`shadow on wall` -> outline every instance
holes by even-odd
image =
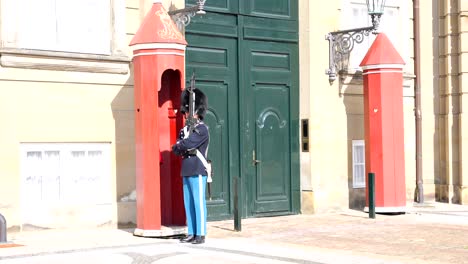
[[[117,215],[118,227],[123,228],[134,227],[136,224],[136,202],[135,157],[135,148],[134,109],[133,68],[130,69],[131,74],[125,84],[120,90],[112,102],[111,107],[115,123],[115,142],[116,174],[116,185]]]
[[[345,106],[347,118],[348,166],[348,187],[349,209],[361,210],[362,211],[366,204],[366,198],[365,187],[360,187],[358,188],[353,186],[353,140],[364,140],[365,135],[364,132],[364,104],[362,87],[363,87],[361,76],[350,76],[344,78],[345,84],[340,78],[339,92]]]

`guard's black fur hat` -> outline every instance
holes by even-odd
[[[197,114],[200,120],[204,120],[203,119],[208,108],[208,103],[207,98],[203,92],[197,88],[194,88],[195,98],[195,106],[194,113]],[[181,95],[181,106],[180,110],[184,115],[184,113],[189,112],[189,95],[190,93],[186,90],[188,89],[184,89]]]

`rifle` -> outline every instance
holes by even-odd
[[[188,133],[190,134],[193,130],[197,121],[195,117],[194,118],[195,112],[195,101],[196,103],[194,90],[195,88],[195,74],[193,71],[190,82],[190,87],[186,88],[189,95],[189,113],[187,119],[186,117],[185,125],[188,129]]]
[[[185,124],[185,125],[188,129],[188,134],[192,133],[194,129],[197,122],[196,118],[194,117],[195,113],[195,103],[196,101],[194,89],[195,89],[195,74],[193,71],[190,82],[190,87],[186,88],[189,95],[189,113],[186,119]],[[208,188],[208,192],[209,200],[212,200],[211,190],[212,174],[211,160],[207,160],[202,156],[200,152],[196,152],[200,159],[204,164],[207,170],[208,176],[207,182]]]

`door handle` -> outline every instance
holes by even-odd
[[[256,163],[260,163],[261,161],[256,159],[256,154],[254,149],[253,151],[253,155],[252,156],[253,158],[252,162],[254,166],[258,164]]]

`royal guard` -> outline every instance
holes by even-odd
[[[210,165],[207,161],[207,156],[210,138],[209,137],[209,128],[203,121],[206,112],[208,107],[206,97],[202,91],[194,87],[194,77],[192,76],[191,87],[183,91],[181,97],[181,113],[184,114],[186,122],[184,127],[180,132],[177,142],[171,147],[174,153],[182,157],[181,175],[183,178],[183,192],[188,234],[180,240],[183,243],[201,244],[205,242],[205,238],[207,231],[207,213],[205,192],[209,175],[211,175],[211,169]]]

